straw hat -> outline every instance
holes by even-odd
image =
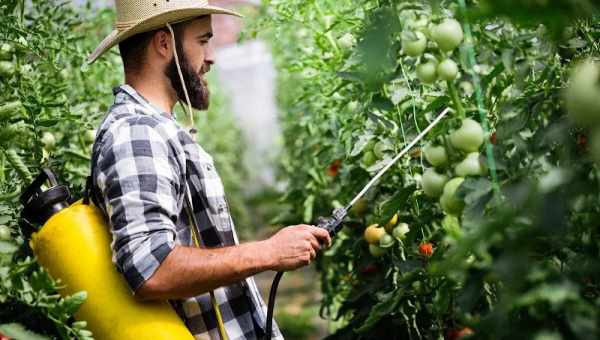
[[[117,16],[117,20],[114,26],[115,28],[100,44],[92,54],[88,58],[88,63],[92,63],[105,52],[117,44],[136,34],[151,31],[163,27],[168,23],[172,24],[208,14],[225,14],[241,17],[241,15],[233,11],[218,7],[209,5],[208,0],[115,0],[115,4]]]

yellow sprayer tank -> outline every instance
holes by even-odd
[[[22,215],[41,222],[46,221],[40,230],[31,234],[30,245],[38,261],[50,274],[54,279],[60,279],[64,287],[59,293],[64,296],[81,291],[87,291],[87,299],[76,314],[76,319],[85,320],[95,339],[103,340],[193,340],[194,338],[167,301],[159,302],[140,302],[134,298],[125,281],[112,262],[110,245],[111,237],[108,226],[100,210],[91,203],[85,204],[81,200],[69,206],[65,199],[59,200],[61,193],[69,195],[65,187],[57,184],[55,178],[49,169],[44,169],[41,174],[20,198],[25,207]],[[41,191],[41,183],[47,178],[51,180],[52,187],[46,191]]]

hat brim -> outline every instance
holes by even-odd
[[[242,17],[239,13],[223,8],[207,5],[209,6],[179,8],[157,14],[141,21],[124,30],[114,30],[106,37],[102,41],[92,54],[87,59],[88,64],[95,62],[98,58],[115,45],[137,34],[154,30],[166,26],[166,22],[172,24],[183,21],[206,15],[215,14],[221,14]]]

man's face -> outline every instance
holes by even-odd
[[[175,29],[176,46],[181,69],[192,107],[199,110],[206,110],[209,105],[209,92],[206,80],[202,76],[209,71],[211,66],[214,62],[212,50],[209,41],[212,36],[211,16],[206,16],[186,23],[182,29]],[[174,57],[166,68],[165,73],[170,80],[176,92],[179,99],[185,102],[186,99],[177,69]]]

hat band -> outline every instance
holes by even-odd
[[[120,31],[122,31],[130,28],[137,24],[140,21],[138,20],[134,20],[136,21],[119,22],[115,22],[114,27],[116,29]]]

